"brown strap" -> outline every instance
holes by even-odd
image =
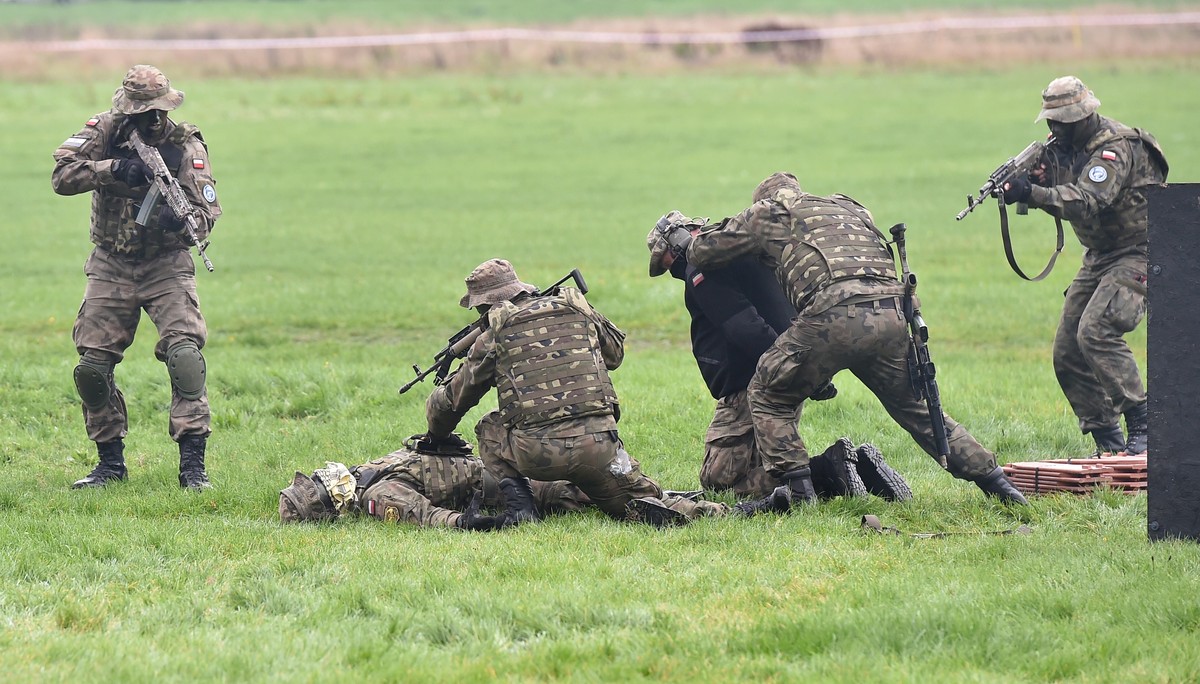
[[[1055,217],[1057,233],[1056,247],[1046,266],[1037,276],[1031,277],[1027,276],[1017,264],[1012,248],[1008,218],[1003,196],[999,195],[998,200],[1002,236],[1006,259],[1011,268],[1018,276],[1027,281],[1034,282],[1042,280],[1051,272],[1059,255],[1064,247],[1064,232],[1060,218]]]

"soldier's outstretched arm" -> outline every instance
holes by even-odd
[[[437,386],[427,399],[426,410],[429,435],[440,438],[448,436],[458,424],[462,417],[481,400],[494,385],[496,351],[493,337],[489,331],[484,331],[477,339],[459,367],[444,384]]]
[[[755,225],[762,221],[769,220],[773,213],[772,207],[775,203],[768,200],[763,200],[752,205],[737,215],[729,218],[710,228],[700,231],[691,241],[686,254],[688,263],[700,269],[721,267],[743,255],[756,254],[760,251],[760,240]]]

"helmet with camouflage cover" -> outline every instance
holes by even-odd
[[[503,259],[491,259],[477,266],[466,278],[467,292],[460,300],[460,305],[466,308],[473,308],[484,304],[491,305],[510,300],[522,293],[536,293],[538,288],[519,280],[511,263]]]
[[[689,218],[677,210],[673,210],[658,220],[647,236],[647,247],[651,254],[649,264],[649,276],[654,277],[662,275],[667,269],[663,262],[664,256],[672,249],[666,237],[675,229],[681,227],[686,230],[690,231],[704,227],[708,222],[708,218]]]
[[[184,99],[184,92],[172,88],[169,81],[162,71],[152,65],[134,65],[126,74],[121,86],[114,92],[112,107],[115,112],[128,115],[134,115],[153,110],[171,111],[179,107]]]
[[[773,197],[778,190],[785,188],[791,188],[798,192],[802,191],[795,175],[788,172],[776,172],[762,181],[757,187],[754,192],[752,202],[755,203]]]
[[[1042,94],[1043,107],[1035,119],[1035,123],[1044,119],[1066,123],[1071,123],[1083,120],[1097,110],[1101,103],[1091,90],[1087,88],[1081,80],[1074,76],[1064,76],[1052,80]]]
[[[298,470],[294,476],[292,484],[280,492],[279,512],[282,523],[330,520],[337,517],[332,502],[326,494],[323,498],[318,483]]]

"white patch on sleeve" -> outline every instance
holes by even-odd
[[[70,137],[64,141],[60,147],[73,147],[78,148],[90,140],[88,138],[80,137]]]
[[[1088,178],[1095,183],[1101,183],[1108,179],[1108,172],[1104,167],[1097,165],[1091,168],[1088,172]]]
[[[205,184],[202,189],[202,193],[204,198],[207,202],[212,203],[216,201],[216,195],[215,188],[210,184]]]

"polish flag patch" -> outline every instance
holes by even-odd
[[[1114,152],[1116,151],[1104,150],[1101,155],[1102,159],[1109,161],[1115,161],[1117,158],[1117,154]]]
[[[86,121],[85,125],[90,127],[94,127],[98,125],[99,121],[98,117],[93,117]]]
[[[693,287],[698,286],[704,281],[704,277],[703,273],[696,273],[692,278],[692,283]]]
[[[194,169],[205,169],[205,160],[200,158],[194,158],[192,161],[192,165]]]

